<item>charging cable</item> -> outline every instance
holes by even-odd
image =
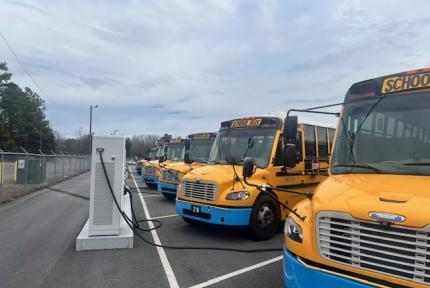
[[[283,251],[283,248],[250,249],[244,249],[230,248],[210,246],[183,246],[165,245],[157,244],[145,238],[140,232],[146,232],[160,228],[162,226],[162,222],[158,220],[148,219],[137,220],[135,214],[133,206],[133,200],[132,193],[128,187],[125,192],[127,192],[130,196],[130,202],[133,220],[129,218],[126,214],[121,208],[116,198],[108,176],[103,158],[102,152],[100,149],[99,155],[105,177],[110,193],[113,198],[115,204],[121,215],[127,224],[129,226],[139,239],[152,246],[168,249],[185,250],[203,250],[224,251],[244,253],[259,253],[264,252]],[[143,222],[153,222],[158,224],[154,227],[149,229],[145,229],[141,228],[139,224]]]

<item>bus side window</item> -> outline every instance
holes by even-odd
[[[316,149],[316,145],[315,128],[314,126],[306,125],[305,126],[305,151],[306,159],[310,160],[316,157],[317,156]]]
[[[329,151],[328,145],[327,132],[327,128],[319,127],[317,127],[318,143],[318,150],[319,158],[321,158],[323,160],[328,160],[328,149]]]

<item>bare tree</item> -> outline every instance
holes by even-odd
[[[143,158],[145,154],[149,151],[150,148],[156,145],[156,143],[160,138],[159,136],[155,135],[134,135],[130,140],[131,144],[131,148],[128,154],[129,156],[133,157],[137,156],[139,158]]]
[[[55,149],[57,153],[66,152],[74,154],[78,153],[81,154],[89,154],[89,136],[87,132],[81,127],[75,131],[75,138],[66,138],[56,131],[54,131],[55,141]]]

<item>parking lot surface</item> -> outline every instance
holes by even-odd
[[[58,184],[51,189],[46,189],[29,195],[0,207],[0,283],[0,287],[282,287],[282,251],[253,253],[242,253],[223,251],[197,250],[181,250],[158,248],[151,246],[135,237],[133,249],[86,251],[75,252],[75,239],[88,217],[89,175],[88,173]],[[154,243],[154,236],[162,245],[177,246],[199,246],[224,247],[244,249],[282,248],[282,233],[280,232],[271,240],[260,242],[251,240],[245,229],[235,229],[204,225],[189,225],[175,214],[175,202],[166,199],[156,191],[148,189],[140,180],[140,176],[135,175],[126,180],[131,188],[137,185],[138,189],[133,189],[133,205],[138,218],[142,219],[148,215],[162,222],[162,227],[154,231],[142,233],[144,238]]]

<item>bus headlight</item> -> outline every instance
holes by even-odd
[[[226,196],[226,200],[245,200],[249,199],[250,193],[247,191],[239,191],[235,192],[231,192]]]
[[[287,237],[296,242],[301,243],[303,242],[303,232],[301,226],[294,221],[293,219],[294,218],[288,217],[285,222],[284,229],[284,233]]]

